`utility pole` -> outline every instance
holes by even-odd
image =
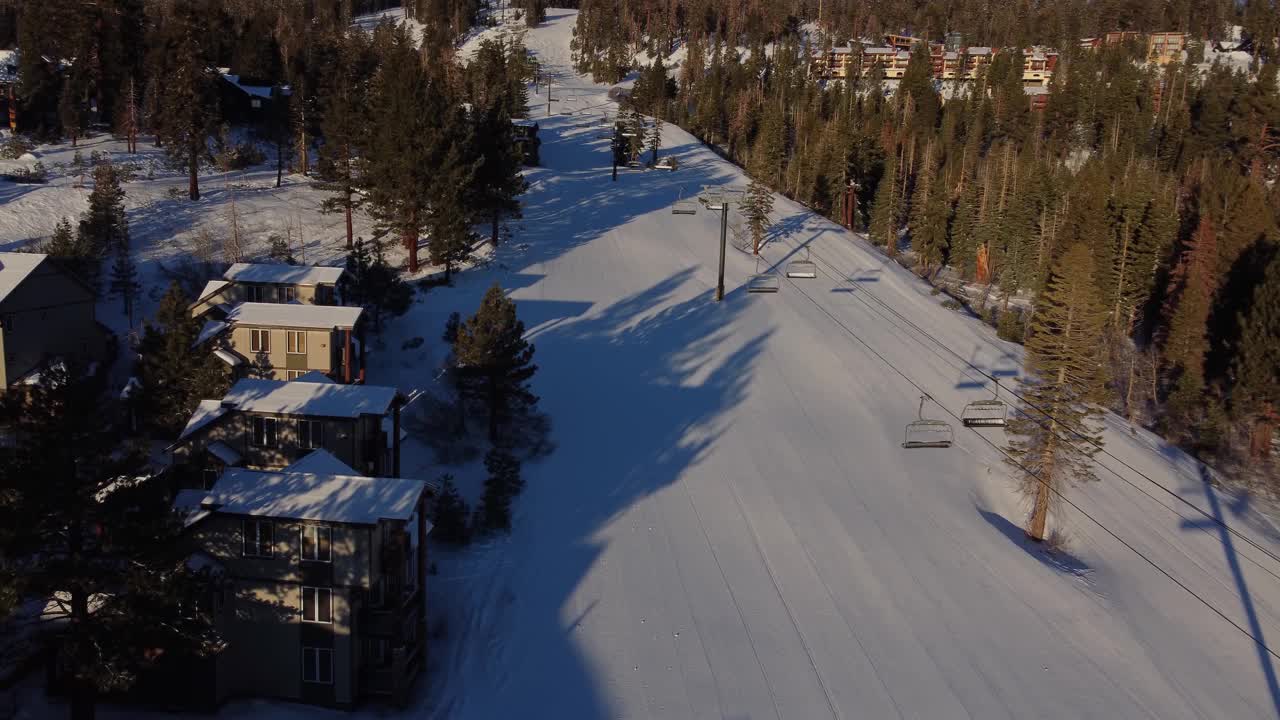
[[[722,302],[724,295],[724,285],[727,241],[728,221],[731,203],[743,203],[746,194],[744,190],[736,188],[723,188],[705,185],[697,200],[707,209],[720,212],[720,237],[717,285],[715,298],[716,302]],[[696,214],[696,204],[681,200],[673,206],[672,213],[678,215],[689,215]]]
[[[716,302],[723,301],[724,293],[725,261],[727,240],[727,233],[729,206],[726,199],[721,205],[720,241],[718,277],[716,295]]]

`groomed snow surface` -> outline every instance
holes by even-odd
[[[705,184],[745,184],[742,175],[684,132],[667,125],[663,152],[679,157],[678,172],[624,170],[610,183],[608,142],[594,116],[546,114],[540,106],[543,168],[531,170],[524,217],[486,266],[462,273],[454,288],[430,291],[370,349],[370,381],[411,394],[430,387],[445,350],[437,338],[450,311],[471,312],[492,281],[510,290],[537,350],[536,390],[554,421],[555,453],[523,468],[528,488],[517,503],[514,533],[461,551],[434,550],[440,572],[428,579],[434,627],[430,671],[408,716],[427,718],[753,718],[1275,718],[1280,700],[1269,653],[1230,624],[1280,642],[1278,535],[1245,496],[1228,496],[1211,488],[1187,456],[1113,417],[1108,422],[1102,480],[1068,496],[1114,536],[1072,508],[1054,518],[1065,547],[1052,555],[1022,539],[1025,508],[1000,453],[1003,431],[956,429],[956,444],[947,450],[903,450],[903,426],[915,418],[920,390],[935,398],[924,414],[945,419],[991,391],[968,363],[1011,382],[1020,371],[1021,351],[978,322],[945,309],[924,284],[846,231],[779,197],[762,269],[811,253],[820,270],[818,279],[785,281],[776,295],[747,295],[743,286],[757,262],[730,247],[725,302],[715,304],[718,216],[672,216],[670,205]],[[573,13],[555,9],[525,41],[568,90],[567,109],[609,110],[604,88],[573,75],[567,59]],[[223,717],[317,717],[329,714],[300,706],[252,702],[228,705]],[[412,439],[404,476],[436,478],[444,470]],[[1140,471],[1267,550],[1230,535],[1140,476]],[[475,498],[480,474],[474,465],[453,472]],[[39,717],[38,691],[32,690],[26,716]],[[403,339],[426,337],[421,347],[402,349]]]

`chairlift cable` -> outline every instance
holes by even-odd
[[[1162,483],[1157,481],[1107,450],[1104,446],[1046,411],[1017,390],[1007,388],[1007,392],[1029,407],[1038,411],[1045,418],[1036,418],[1021,408],[1013,408],[1016,412],[1026,417],[1047,430],[1048,420],[1053,420],[1079,438],[1084,440],[1104,455],[1139,476],[1240,540],[1280,564],[1280,557],[1254,540],[1188,500]],[[923,328],[904,316],[867,289],[863,288],[855,296],[868,295],[880,306],[901,320],[918,333],[955,357],[977,374],[998,384],[999,379],[964,358]],[[1097,463],[1111,474],[1167,510],[1180,514],[1111,466]],[[1275,571],[1265,567],[1254,558],[1244,555],[1252,563],[1279,581],[1280,577]],[[830,267],[836,267],[820,255],[814,252],[813,256]],[[869,309],[884,317],[883,313],[862,299]],[[837,282],[841,281],[824,269],[824,273]]]
[[[1239,624],[1141,551],[1071,500],[1052,485],[1012,456],[1007,450],[974,429],[970,428],[973,433],[1005,457],[1009,462],[1022,470],[1069,506],[1074,509],[1144,561],[1263,649],[1274,659],[1280,660],[1280,656],[1260,638]],[[809,295],[798,283],[792,282],[795,289],[883,363],[922,393],[928,394],[923,387],[903,372],[835,315]],[[958,417],[943,405],[939,404],[946,413],[958,421]]]

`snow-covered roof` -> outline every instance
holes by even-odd
[[[1044,95],[1049,94],[1050,90],[1049,88],[1040,86],[1024,86],[1024,93],[1029,96]]]
[[[988,55],[992,53],[991,47],[979,46],[971,47],[966,49],[966,53],[970,55]]]
[[[240,76],[226,72],[222,72],[222,77],[228,82],[252,97],[265,98],[269,99],[272,94],[272,86],[263,86],[249,85],[241,83]],[[287,95],[291,94],[288,86],[281,86],[282,94]]]
[[[315,329],[354,328],[363,312],[363,308],[358,307],[299,304],[291,303],[265,303],[247,302],[236,305],[227,315],[224,321],[228,324]]]
[[[227,280],[209,280],[200,293],[197,300],[191,304],[192,307],[209,299],[214,294],[231,285],[231,282]]]
[[[205,448],[220,461],[227,465],[236,465],[240,463],[242,459],[241,455],[227,444],[221,441],[214,441]]]
[[[285,381],[245,378],[235,383],[218,405],[233,408],[247,412],[354,418],[366,414],[382,415],[388,412],[397,395],[397,390],[391,387],[294,381]]]
[[[317,449],[284,468],[284,472],[341,475],[359,475],[360,473],[343,462],[325,449]]]
[[[268,283],[300,285],[336,284],[345,271],[343,267],[248,263],[234,263],[223,275],[224,279],[237,282]]]
[[[48,255],[37,253],[26,253],[0,252],[0,302],[6,299],[13,290],[35,270],[35,269]]]
[[[201,400],[178,438],[179,441],[188,437],[223,416],[228,410],[219,400]]]
[[[202,506],[208,496],[208,492],[204,490],[192,489],[181,489],[175,495],[172,507],[175,512],[183,516],[184,527],[188,527],[209,515],[210,511]]]
[[[307,382],[329,384],[336,384],[334,380],[319,370],[311,370],[296,378],[294,380],[298,382]]]
[[[889,55],[897,53],[893,48],[885,47],[872,47],[864,49],[865,54],[872,55]]]
[[[192,342],[192,347],[196,347],[204,343],[220,334],[229,327],[227,322],[212,320],[208,320],[202,327],[197,338]]]
[[[228,350],[222,348],[218,348],[213,350],[213,355],[230,367],[237,367],[243,363],[243,358]]]
[[[286,471],[257,471],[238,469],[226,470],[208,493],[202,504],[215,512],[262,517],[372,525],[382,519],[407,520],[413,515],[418,501],[427,486],[421,481],[412,479],[290,472]]]
[[[523,118],[517,118],[512,120],[512,125],[519,127],[534,128],[538,128],[539,124],[535,121]]]

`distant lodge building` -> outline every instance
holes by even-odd
[[[868,77],[878,66],[886,80],[897,80],[904,77],[910,58],[911,47],[925,40],[904,35],[888,34],[883,37],[883,45],[874,46],[867,40],[817,53],[813,56],[812,69],[819,78],[841,80],[855,77]],[[1010,50],[980,46],[964,46],[959,33],[948,33],[945,43],[929,43],[933,78],[938,81],[972,81],[989,65],[996,54]],[[1147,34],[1127,31],[1108,33],[1100,38],[1086,38],[1081,41],[1081,48],[1092,49],[1131,42],[1145,42],[1147,62],[1163,65],[1180,60],[1188,44],[1188,34],[1180,32],[1161,32]],[[1023,49],[1023,83],[1032,99],[1033,108],[1044,94],[1029,90],[1033,88],[1048,88],[1060,54],[1054,49],[1036,46]]]
[[[824,79],[845,79],[856,76],[868,77],[877,66],[885,79],[896,80],[903,78],[910,60],[910,49],[906,36],[888,35],[885,46],[859,48],[852,46],[833,47],[824,56],[820,54],[815,57],[813,65],[814,72]],[[975,79],[983,69],[989,66],[998,49],[976,46],[951,50],[941,43],[930,46],[933,77],[940,81],[969,81]],[[1024,60],[1023,83],[1028,86],[1047,86],[1057,63],[1058,52],[1046,48],[1034,47],[1023,50]]]

